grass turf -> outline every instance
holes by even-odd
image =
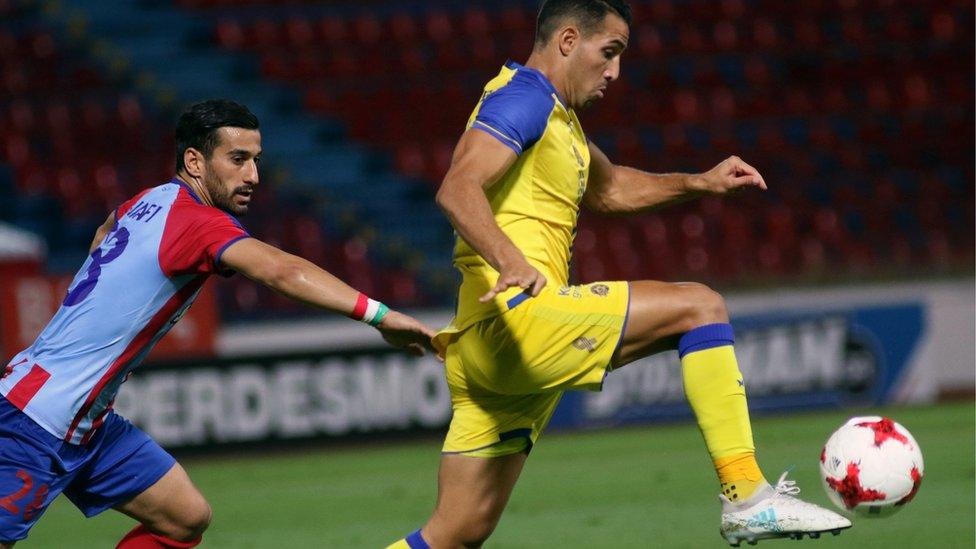
[[[498,548],[537,548],[726,547],[718,532],[717,484],[698,431],[693,425],[684,424],[545,436],[534,450],[501,523],[486,546]],[[433,504],[439,444],[434,440],[400,445],[235,458],[192,459],[183,464],[214,507],[215,516],[202,548],[380,548],[424,523]],[[882,412],[909,427],[925,452],[925,478],[917,498],[900,513],[885,519],[860,519],[844,534],[802,543],[822,547],[895,548],[907,547],[974,548],[974,490],[974,407],[972,402],[921,408],[899,408],[868,411],[836,411],[754,420],[759,460],[772,482],[781,471],[795,464],[792,474],[812,502],[829,505],[819,485],[817,461],[822,443],[848,416]],[[59,498],[19,548],[71,547],[77,549],[111,547],[135,523],[113,511],[87,521],[66,499]],[[786,545],[787,541],[761,541],[760,546]]]

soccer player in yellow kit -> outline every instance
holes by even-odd
[[[485,87],[436,198],[458,232],[454,263],[463,275],[455,319],[433,339],[445,362],[454,415],[443,447],[436,508],[426,525],[391,546],[397,548],[479,547],[495,528],[526,459],[565,390],[599,390],[607,374],[649,354],[676,348],[681,356],[684,387],[716,469],[721,487],[721,534],[735,546],[742,540],[835,533],[851,525],[844,517],[794,497],[799,489],[784,476],[772,487],[757,466],[743,382],[733,349],[734,337],[722,296],[701,284],[648,281],[614,281],[570,286],[568,266],[580,205],[605,213],[633,213],[703,195],[720,195],[745,188],[767,188],[759,172],[734,155],[703,174],[653,174],[613,164],[597,146],[586,139],[575,111],[603,97],[620,72],[620,58],[629,40],[630,8],[624,0],[547,0],[539,10],[534,51],[524,66],[510,61]]]

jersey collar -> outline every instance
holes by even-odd
[[[193,190],[192,188],[179,178],[174,176],[171,180],[170,183],[179,185],[188,192],[191,197],[198,203],[203,204],[203,201],[199,197]]]

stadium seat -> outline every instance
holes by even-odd
[[[973,86],[970,57],[956,53],[972,44],[972,4],[963,0],[942,3],[908,2],[734,0],[708,1],[641,0],[635,3],[636,16],[622,77],[599,106],[581,114],[588,135],[617,161],[657,171],[704,169],[729,154],[738,154],[760,167],[772,187],[768,194],[739,194],[720,209],[711,204],[683,206],[675,216],[646,215],[631,223],[583,217],[574,254],[577,274],[588,280],[608,276],[702,276],[710,280],[735,282],[755,273],[780,274],[872,269],[887,262],[908,270],[972,258]],[[294,105],[312,120],[336,124],[332,139],[355,139],[381,158],[368,165],[387,166],[435,189],[449,166],[454,144],[483,86],[507,57],[523,62],[532,46],[535,3],[527,0],[502,3],[433,1],[406,6],[324,4],[267,0],[177,0],[177,12],[203,22],[215,49],[255,57],[258,72],[240,71],[234,78],[260,80],[293,90],[300,100]],[[67,202],[80,197],[79,188],[92,188],[91,204],[66,207],[68,217],[82,219],[86,208],[103,209],[140,181],[167,177],[173,160],[160,153],[172,145],[149,136],[164,134],[158,114],[132,90],[118,92],[104,71],[46,27],[13,28],[0,22],[0,159],[15,171],[18,192]],[[319,216],[310,214],[280,236],[282,241],[341,269],[384,255],[373,243],[335,236]],[[362,283],[391,287],[406,303],[426,299],[411,269],[376,262],[375,275]],[[258,314],[264,306],[286,307],[271,296],[233,285],[223,300],[242,314]],[[622,260],[616,255],[629,246],[643,251]],[[54,89],[75,89],[74,97],[53,97]],[[315,252],[318,246],[340,250],[334,254]],[[0,14],[14,4],[0,0]]]

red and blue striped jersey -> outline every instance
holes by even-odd
[[[75,444],[84,444],[99,426],[126,378],[191,305],[206,279],[213,274],[232,274],[220,268],[220,256],[229,245],[250,235],[229,213],[203,203],[185,183],[175,178],[168,183],[143,191],[117,208],[114,226],[77,272],[58,311],[31,346],[16,355],[8,364],[0,381],[0,394],[49,432]]]

